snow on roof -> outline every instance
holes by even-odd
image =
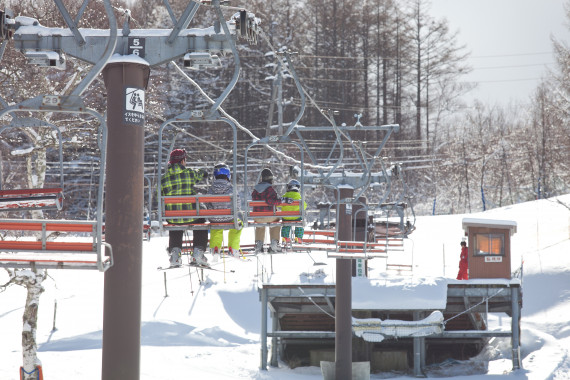
[[[24,16],[18,16],[14,19],[19,25],[15,33],[16,35],[25,34],[32,34],[47,37],[56,35],[66,37],[73,37],[72,31],[68,28],[55,28],[45,27],[40,24],[37,19]],[[143,37],[156,36],[168,37],[172,32],[172,29],[131,29],[129,36]],[[190,36],[209,36],[219,34],[223,34],[223,31],[216,33],[215,28],[212,26],[205,28],[194,28],[181,30],[179,36],[183,37]],[[79,31],[83,37],[110,36],[110,30],[106,29],[92,29],[78,28]]]
[[[387,277],[382,279],[353,278],[352,285],[352,309],[368,310],[372,309],[381,310],[441,310],[445,309],[447,300],[447,279],[439,277],[435,278],[391,278]]]
[[[107,64],[112,63],[134,63],[146,65],[148,66],[149,64],[148,62],[139,56],[135,54],[125,55],[123,55],[115,53],[110,58],[107,63]]]
[[[479,226],[488,227],[486,226],[493,227],[502,227],[511,229],[512,233],[516,233],[516,229],[517,225],[516,221],[506,220],[489,219],[475,218],[463,218],[462,223],[464,231],[468,227],[475,227]]]

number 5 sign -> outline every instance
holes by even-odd
[[[134,37],[129,37],[128,40],[128,54],[133,54],[143,58],[145,57],[145,40],[144,38]]]

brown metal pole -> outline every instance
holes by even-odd
[[[352,317],[351,313],[352,307],[351,302],[352,260],[348,259],[336,259],[336,276],[335,317],[335,378],[338,380],[352,379]],[[342,241],[352,241],[352,211],[350,206],[348,209],[346,204],[339,205],[339,215],[337,215],[338,240]],[[340,188],[340,199],[351,198],[354,190],[351,188]]]
[[[113,246],[114,266],[105,272],[103,334],[102,380],[138,380],[140,376],[140,349],[143,217],[144,189],[143,163],[144,159],[144,90],[147,86],[150,70],[148,65],[126,61],[109,63],[103,71],[103,75],[107,92],[107,117],[108,129],[105,207],[105,240]]]

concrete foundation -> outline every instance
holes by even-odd
[[[352,362],[352,380],[370,380],[370,362]],[[335,361],[321,361],[320,365],[324,380],[337,380],[335,374]]]
[[[373,351],[371,355],[371,369],[373,373],[377,372],[390,371],[405,371],[409,369],[408,362],[407,351],[402,350],[400,351]]]
[[[334,362],[335,360],[335,350],[336,349],[333,348],[329,349],[324,349],[310,350],[310,366],[315,366],[319,367],[322,360],[323,361]]]
[[[372,373],[387,371],[407,371],[409,368],[407,350],[398,350],[392,351],[372,351],[370,359],[369,366]],[[322,349],[310,350],[310,366],[321,366],[321,362],[335,362],[335,350],[331,348],[332,349]]]

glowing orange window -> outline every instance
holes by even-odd
[[[500,234],[475,234],[475,248],[474,255],[504,255],[504,235]]]

